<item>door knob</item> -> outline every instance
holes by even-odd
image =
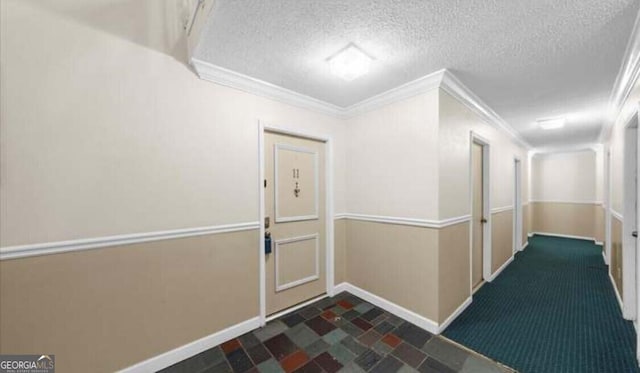
[[[487,219],[483,218],[479,221],[483,224],[486,224],[487,223]]]

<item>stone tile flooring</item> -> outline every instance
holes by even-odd
[[[331,298],[325,298],[311,305],[273,321],[263,327],[162,370],[162,372],[188,372],[192,373],[209,372],[259,372],[263,373],[292,372],[308,373],[361,372],[388,373],[399,372],[447,373],[452,372],[478,373],[514,371],[460,347],[446,339],[432,334],[414,325],[384,311],[348,293],[344,292]]]

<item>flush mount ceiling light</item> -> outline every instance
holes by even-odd
[[[346,81],[351,81],[369,72],[372,59],[360,49],[353,44],[349,44],[348,46],[338,52],[327,60],[329,64],[332,73]]]
[[[550,118],[548,119],[541,119],[537,120],[538,125],[544,130],[550,130],[563,128],[565,125],[565,118]]]

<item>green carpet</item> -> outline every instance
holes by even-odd
[[[555,372],[640,372],[635,357],[636,334],[632,323],[623,319],[602,255],[601,247],[589,241],[542,236],[530,237],[528,248],[516,255],[515,260],[491,283],[487,283],[473,296],[473,303],[444,331],[444,336],[522,372],[550,373]]]

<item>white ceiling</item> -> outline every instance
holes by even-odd
[[[193,57],[342,107],[348,106],[443,68],[451,71],[535,147],[552,147],[596,142],[611,92],[639,7],[638,0],[485,0],[481,1],[421,0],[217,0]],[[330,74],[326,59],[352,41],[376,59],[369,74],[350,82],[345,82]],[[565,130],[541,131],[534,123],[536,118],[566,116],[568,120]]]

